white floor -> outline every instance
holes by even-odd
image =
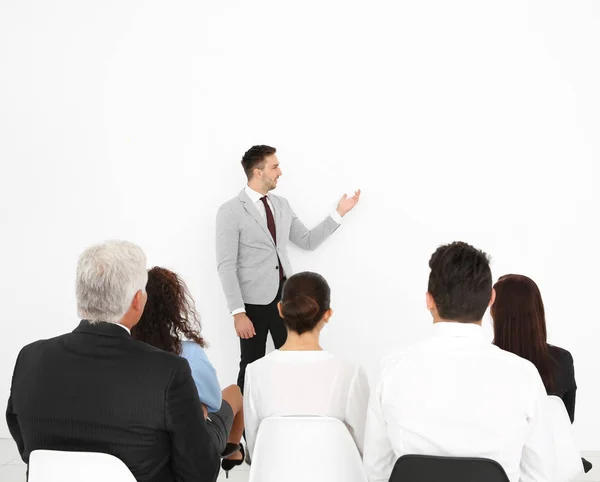
[[[25,482],[25,465],[21,460],[19,456],[15,445],[12,439],[0,439],[0,482]],[[584,452],[583,454],[595,467],[587,474],[583,474],[576,479],[577,481],[600,482],[600,452]],[[230,472],[229,479],[226,479],[223,471],[218,478],[218,482],[248,482],[249,466],[244,464]]]

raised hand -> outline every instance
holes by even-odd
[[[338,204],[337,208],[337,212],[343,217],[347,213],[354,208],[359,201],[360,196],[361,192],[360,189],[355,192],[353,196],[349,197],[345,194],[343,195]]]

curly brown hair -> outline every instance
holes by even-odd
[[[148,299],[142,316],[137,324],[132,328],[132,337],[135,339],[169,352],[181,355],[183,338],[194,342],[205,348],[206,343],[200,334],[201,328],[200,320],[195,308],[195,305],[186,285],[180,277],[173,272],[161,267],[154,267],[148,271],[148,280],[146,288]]]

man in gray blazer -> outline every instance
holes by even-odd
[[[339,227],[343,216],[359,202],[360,190],[351,197],[343,196],[334,212],[312,230],[307,229],[294,213],[286,199],[269,193],[276,188],[281,171],[275,148],[259,144],[251,148],[243,155],[242,164],[248,179],[248,184],[237,196],[221,206],[217,214],[216,231],[216,245],[218,270],[229,310],[233,316],[236,332],[240,339],[241,359],[237,384],[243,390],[245,369],[248,364],[265,355],[267,335],[270,331],[276,349],[285,343],[287,332],[276,308],[281,296],[281,289],[286,277],[293,274],[287,252],[287,246],[290,241],[303,249],[312,250],[318,246]]]

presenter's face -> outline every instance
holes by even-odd
[[[265,160],[265,165],[262,171],[262,182],[264,187],[269,191],[275,189],[277,186],[278,179],[282,174],[277,156],[273,154],[266,157]]]

